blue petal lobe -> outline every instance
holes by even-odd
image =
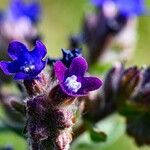
[[[28,50],[25,45],[17,41],[14,41],[10,43],[8,49],[8,53],[10,57],[14,60],[19,59],[17,58],[23,55],[26,53],[28,53]]]
[[[31,76],[32,75],[23,73],[19,72],[21,73],[16,73],[16,75],[14,77],[15,80],[23,80],[21,79],[26,80],[31,79]]]
[[[87,71],[88,65],[86,61],[83,57],[77,57],[73,59],[69,69],[69,76],[73,75],[80,76],[80,77],[84,76],[85,72]]]
[[[44,58],[47,53],[46,47],[45,46],[41,41],[37,40],[36,43],[36,45],[34,49],[33,50],[32,52],[31,50],[31,54],[35,55],[36,56],[41,59]]]
[[[10,75],[11,75],[19,71],[19,67],[17,62],[9,62],[1,61],[0,63],[0,67],[3,71],[5,74]]]
[[[65,65],[60,61],[58,61],[54,64],[54,68],[55,74],[57,78],[60,82],[63,82],[64,80],[67,69]]]

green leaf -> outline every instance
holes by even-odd
[[[90,132],[90,136],[94,143],[95,142],[105,142],[107,139],[107,135],[103,132],[97,132],[93,130]]]
[[[107,135],[103,132],[96,130],[91,122],[85,121],[86,127],[89,132],[91,140],[94,142],[105,142],[107,138]]]
[[[96,124],[96,129],[98,129],[100,131],[105,131],[103,132],[107,134],[107,140],[104,142],[93,142],[90,137],[88,132],[86,132],[83,134],[78,138],[72,144],[71,150],[101,150],[106,149],[106,148],[111,146],[125,131],[125,120],[121,117],[118,115],[114,114],[101,121]]]

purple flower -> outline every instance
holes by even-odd
[[[19,79],[28,80],[35,78],[44,68],[46,65],[46,61],[42,61],[45,56],[47,52],[46,53],[46,48],[44,44],[42,42],[38,41],[37,40],[36,45],[32,51],[29,51],[25,45],[19,42],[15,41],[14,41],[10,43],[8,49],[8,53],[10,57],[13,61],[1,61],[0,63],[0,67],[6,75],[14,75],[14,79],[19,80]]]
[[[40,19],[41,15],[41,11],[40,4],[39,5],[38,1],[33,1],[33,0],[29,3],[25,3],[25,0],[11,0],[11,2],[10,6],[8,10],[14,19],[15,18],[26,17],[30,19],[32,21],[30,22],[37,23]]]
[[[69,68],[66,67],[61,61],[57,61],[54,66],[55,73],[61,87],[64,93],[65,92],[67,95],[72,96],[83,96],[88,94],[88,92],[98,89],[102,84],[102,81],[99,79],[95,77],[84,77],[85,72],[86,73],[88,66],[87,62],[86,61],[83,57],[77,57],[73,59],[71,64]]]
[[[120,13],[126,16],[135,15],[140,15],[144,13],[145,11],[145,9],[144,0],[91,0],[91,1],[94,5],[98,7],[102,7],[107,4],[109,7],[110,5],[108,4],[113,4],[111,5],[115,4],[116,8],[119,12]]]

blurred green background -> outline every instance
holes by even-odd
[[[91,7],[88,0],[41,0],[41,2],[43,6],[43,17],[42,22],[39,26],[40,32],[41,32],[43,36],[43,40],[47,47],[48,51],[51,56],[57,56],[61,53],[60,49],[63,48],[67,48],[68,42],[68,37],[71,33],[75,33],[79,31],[80,31],[80,27],[82,19],[83,16],[86,11],[90,11]],[[143,16],[145,17],[140,17],[139,22],[139,39],[134,58],[128,63],[130,64],[136,64],[140,66],[146,64],[150,64],[150,20],[149,16]],[[150,148],[145,147],[141,148],[137,147],[132,139],[130,138],[126,135],[121,135],[120,138],[111,145],[104,149],[107,150],[128,150],[126,149],[133,150],[149,150]],[[4,133],[0,133],[0,146],[8,144],[13,145],[15,150],[23,150],[27,149],[25,141],[13,133],[11,132],[2,132]],[[0,0],[0,6],[1,8],[5,8],[7,6],[8,0]],[[97,150],[102,148],[97,148]],[[150,5],[150,0],[149,3]],[[2,114],[1,112],[0,115]]]

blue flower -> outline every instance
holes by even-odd
[[[36,23],[38,22],[41,16],[41,8],[39,3],[37,2],[39,1],[33,1],[29,3],[25,3],[25,1],[23,0],[11,0],[11,3],[8,11],[9,11],[12,16],[12,17],[16,18],[25,17],[29,18],[32,21],[30,22]]]
[[[144,14],[145,10],[145,7],[144,0],[91,0],[91,1],[94,5],[98,7],[102,7],[106,4],[110,3],[114,3],[115,4],[118,11],[120,13],[126,16],[135,15],[140,15]]]
[[[73,50],[69,50],[63,49],[62,50],[63,57],[59,59],[60,58],[56,59],[48,58],[48,63],[49,65],[53,65],[55,62],[59,60],[63,62],[63,64],[67,67],[69,67],[72,61],[75,57],[82,56],[82,49],[77,49],[77,48]]]
[[[85,77],[85,74],[88,68],[88,65],[86,61],[83,57],[77,57],[73,59],[69,68],[66,67],[62,62],[63,61],[57,61],[54,66],[55,74],[59,82],[59,84],[63,92],[68,95],[71,96],[75,97],[82,96],[86,95],[91,91],[97,90],[102,85],[102,81],[99,78],[95,77]]]
[[[15,41],[10,43],[8,49],[8,53],[10,57],[13,61],[1,61],[0,63],[0,67],[6,75],[14,75],[14,79],[17,80],[21,80],[19,79],[25,80],[29,80],[37,77],[38,74],[44,69],[46,65],[46,61],[43,61],[43,59],[47,53],[45,45],[42,42],[38,41],[37,40],[36,45],[32,51],[29,51],[25,45],[19,42]]]

